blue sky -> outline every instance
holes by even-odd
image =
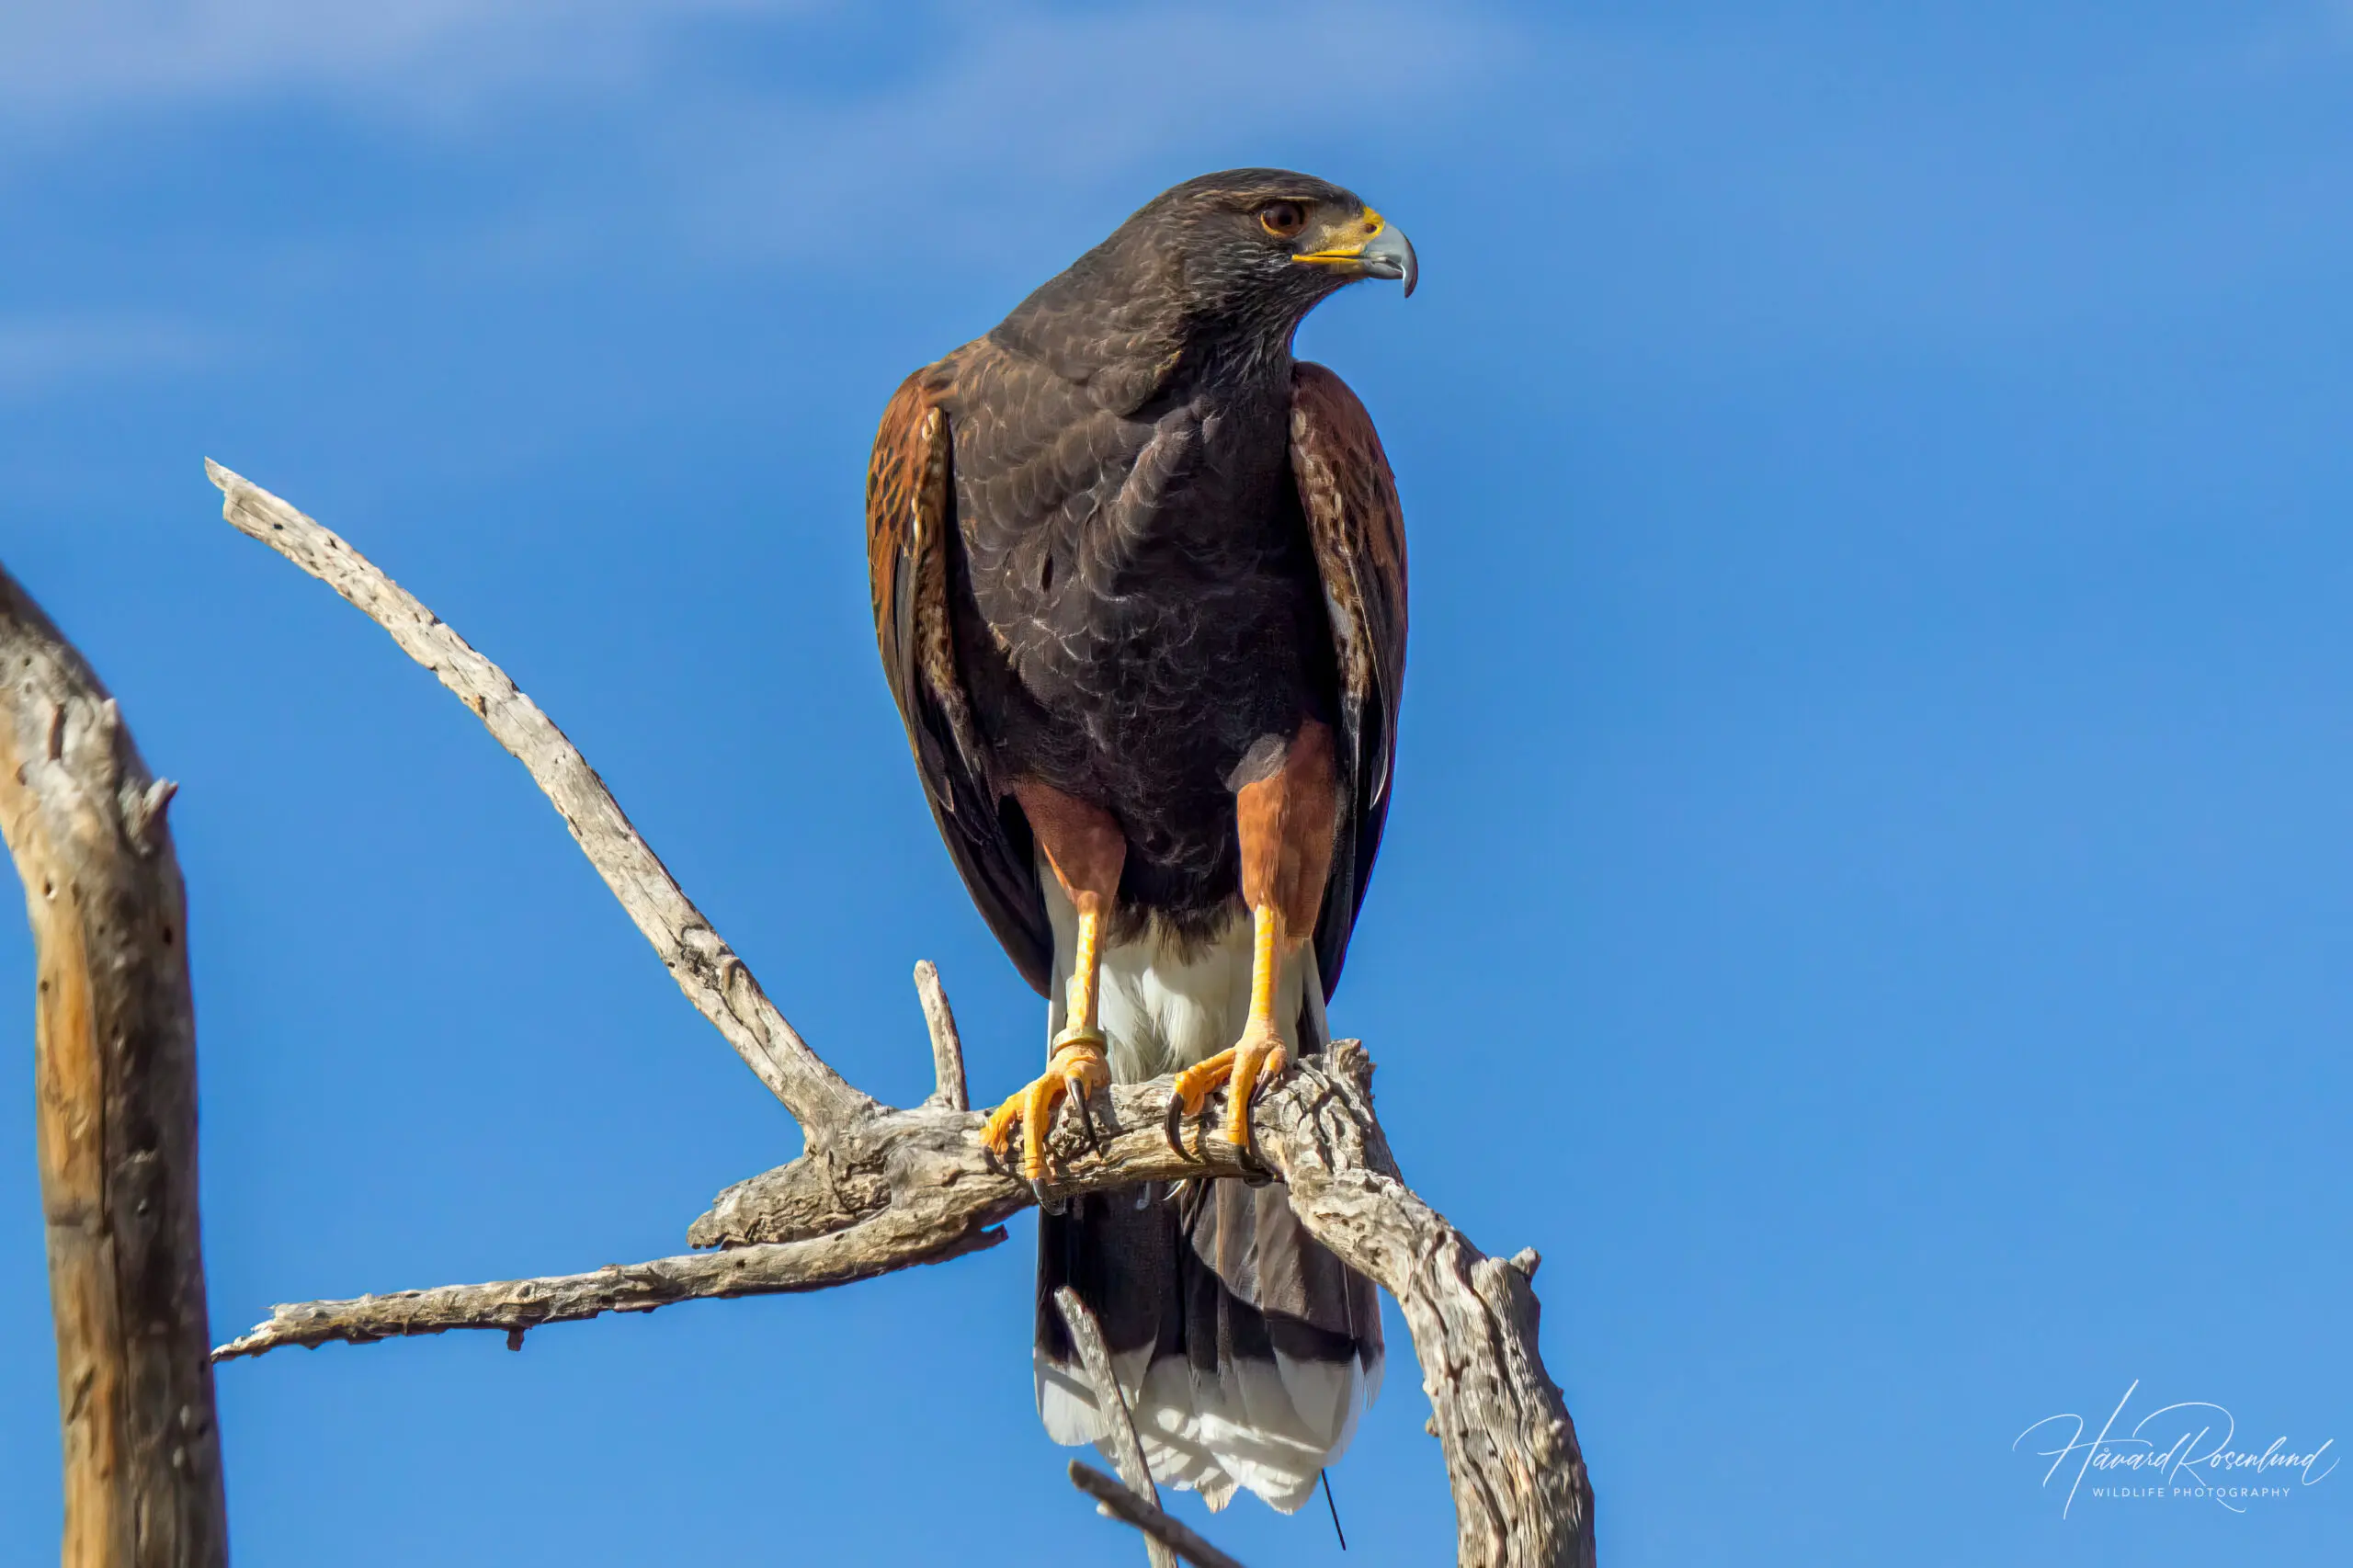
[[[1344,294],[1302,335],[1371,405],[1400,472],[1415,554],[1415,635],[1395,814],[1335,1018],[1381,1060],[1381,1111],[1411,1179],[1491,1252],[1540,1248],[1545,1348],[1592,1462],[1608,1563],[2334,1563],[2353,1519],[2353,1471],[2234,1512],[2198,1499],[2074,1504],[2012,1440],[2047,1415],[2212,1401],[2255,1447],[2353,1442],[2345,1127],[2353,1109],[2353,457],[2344,437],[2353,334],[2353,10],[2342,6],[960,6],[434,0],[390,9],[210,0],[0,15],[0,552],[110,680],[156,770],[175,778],[199,992],[208,1263],[217,1337],[285,1300],[592,1267],[668,1253],[717,1187],[793,1153],[791,1124],[679,997],[522,774],[435,683],[333,595],[222,526],[200,459],[212,455],[336,527],[504,665],[567,730],[812,1042],[875,1094],[919,1097],[928,1069],[908,967],[939,961],[988,1096],[1027,1076],[1040,1023],[935,843],[871,651],[858,539],[863,457],[881,403],[905,370],[972,336],[1164,185],[1236,163],[1297,165],[1355,187],[1415,238],[1423,288]],[[1069,1490],[1029,1403],[1029,1225],[1003,1249],[849,1290],[559,1328],[278,1355],[220,1375],[235,1549],[242,1564],[1132,1559]],[[0,1140],[0,1565],[51,1561],[57,1501],[54,1396],[28,1106]],[[1412,1368],[1404,1361],[1335,1483],[1353,1548],[1245,1501],[1209,1528],[1254,1562],[1443,1561],[1451,1516]],[[29,1060],[29,952],[6,936],[0,968],[20,1090]]]

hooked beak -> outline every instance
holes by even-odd
[[[1405,234],[1369,210],[1350,238],[1313,252],[1294,256],[1294,262],[1328,267],[1343,271],[1352,278],[1368,278],[1403,281],[1404,297],[1410,297],[1416,286],[1418,267],[1414,248]]]

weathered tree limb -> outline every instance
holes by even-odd
[[[582,850],[669,969],[679,987],[812,1136],[870,1104],[811,1051],[639,835],[602,781],[565,735],[501,669],[341,539],[282,500],[208,459],[207,473],[224,494],[223,518],[325,583],[382,626],[409,656],[432,670],[526,768],[555,806]]]
[[[681,892],[562,733],[504,675],[339,539],[258,487],[210,464],[233,525],[279,550],[368,611],[459,695],[533,773],[688,994],[804,1125],[809,1145],[797,1160],[726,1189],[688,1231],[690,1245],[731,1250],[577,1276],[287,1306],[217,1355],[256,1355],[277,1346],[476,1326],[520,1331],[541,1324],[712,1297],[822,1288],[995,1244],[1004,1221],[1035,1201],[1028,1184],[997,1166],[977,1138],[983,1118],[963,1108],[961,1049],[936,977],[918,971],[939,1085],[923,1106],[892,1108],[848,1086],[798,1038]],[[1307,1232],[1399,1300],[1412,1332],[1456,1500],[1460,1562],[1500,1568],[1591,1568],[1592,1493],[1569,1415],[1540,1358],[1532,1250],[1505,1263],[1485,1256],[1403,1184],[1372,1109],[1370,1060],[1355,1041],[1339,1041],[1260,1096],[1253,1116],[1260,1157],[1284,1182]],[[1169,1082],[1115,1085],[1097,1102],[1100,1144],[1081,1141],[1067,1110],[1051,1136],[1063,1193],[1130,1187],[1142,1181],[1247,1175],[1241,1151],[1204,1137],[1187,1156],[1169,1150],[1161,1131]]]
[[[1069,1474],[1075,1487],[1097,1499],[1099,1512],[1140,1529],[1151,1542],[1201,1568],[1244,1568],[1237,1560],[1211,1545],[1189,1528],[1083,1461],[1074,1460],[1069,1462]]]
[[[568,1276],[409,1290],[344,1301],[280,1305],[269,1321],[211,1352],[219,1362],[292,1346],[313,1346],[335,1340],[356,1343],[464,1329],[505,1330],[518,1349],[520,1335],[545,1324],[590,1319],[607,1312],[644,1312],[681,1301],[820,1290],[993,1246],[1006,1238],[1002,1230],[973,1231],[943,1248],[933,1234],[914,1233],[900,1217],[885,1213],[861,1225],[825,1236],[675,1256]]]
[[[1066,1284],[1054,1291],[1054,1303],[1086,1372],[1098,1411],[1103,1415],[1120,1478],[1139,1501],[1157,1510],[1159,1497],[1097,1319],[1075,1291]],[[1153,1568],[1176,1568],[1176,1556],[1167,1545],[1146,1531],[1147,1557]]]
[[[165,816],[175,786],[151,778],[109,695],[80,656],[5,569],[0,575],[0,825],[25,888],[38,968],[34,1062],[40,1166],[57,1346],[64,1483],[63,1562],[69,1568],[214,1568],[227,1562],[226,1515],[212,1390],[199,1216],[195,1044],[183,889]]]
[[[970,1108],[961,1036],[935,965],[926,959],[916,962],[914,974],[933,1051],[936,1080],[935,1092],[926,1103],[960,1112]]]

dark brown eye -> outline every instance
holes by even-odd
[[[1258,213],[1259,222],[1267,233],[1279,239],[1290,239],[1300,233],[1306,222],[1306,212],[1302,203],[1289,200],[1279,200],[1265,205]]]

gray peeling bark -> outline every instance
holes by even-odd
[[[939,1087],[923,1106],[886,1107],[844,1082],[793,1033],[739,960],[708,926],[561,732],[493,665],[341,540],[278,497],[212,464],[229,522],[334,586],[436,673],[530,770],[686,992],[803,1124],[810,1144],[801,1158],[730,1187],[688,1229],[689,1244],[723,1250],[575,1275],[292,1304],[214,1353],[222,1360],[282,1347],[475,1328],[506,1330],[511,1345],[532,1327],[691,1300],[824,1288],[991,1246],[1004,1238],[1001,1223],[1035,1200],[1028,1186],[996,1165],[977,1140],[983,1117],[966,1108],[960,1040],[935,971],[917,974]],[[1404,1185],[1372,1110],[1370,1060],[1355,1041],[1340,1041],[1324,1057],[1299,1064],[1258,1100],[1253,1114],[1261,1156],[1286,1183],[1305,1228],[1400,1301],[1412,1334],[1457,1504],[1459,1562],[1485,1568],[1588,1568],[1594,1561],[1591,1488],[1566,1406],[1539,1357],[1534,1252],[1490,1259]],[[1180,1157],[1161,1133],[1169,1083],[1116,1085],[1097,1106],[1101,1143],[1087,1144],[1066,1113],[1052,1136],[1064,1193],[1129,1187],[1141,1181],[1244,1176],[1240,1153],[1211,1138]]]
[[[63,1563],[69,1568],[194,1568],[227,1562],[225,1507],[215,1420],[199,1223],[194,1026],[186,950],[185,899],[164,814],[174,787],[150,777],[104,686],[11,576],[0,570],[0,824],[24,884],[37,953],[35,1055],[39,1158],[57,1343],[64,1481]]]

